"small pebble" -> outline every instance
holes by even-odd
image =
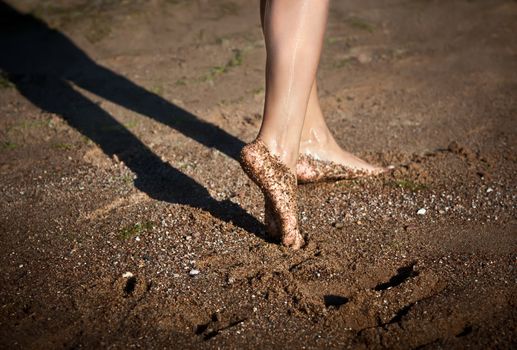
[[[492,188],[488,188],[486,191],[486,193],[489,193],[493,191],[493,189]]]
[[[366,64],[371,62],[372,60],[372,56],[366,53],[361,53],[357,56],[357,60],[362,64]]]
[[[422,208],[418,210],[417,213],[419,215],[425,215],[426,213],[426,209],[424,208]]]
[[[191,276],[195,276],[199,274],[200,272],[200,271],[196,269],[192,269],[189,271],[189,275]]]
[[[123,273],[122,277],[125,278],[130,278],[134,276],[131,272],[128,271],[128,272]]]

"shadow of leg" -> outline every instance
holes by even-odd
[[[10,76],[20,92],[29,100],[40,108],[61,116],[73,127],[98,144],[108,156],[116,155],[137,175],[136,186],[153,198],[173,203],[183,204],[209,211],[213,216],[257,234],[262,225],[238,205],[229,201],[220,202],[212,198],[203,186],[160,159],[128,130],[98,106],[73,89],[67,81],[72,81],[79,86],[127,108],[150,117],[173,128],[206,146],[215,148],[235,159],[243,145],[242,141],[216,126],[202,120],[183,109],[148,91],[122,76],[96,64],[91,58],[63,34],[50,28],[42,21],[30,15],[25,15],[0,0],[0,21],[2,28],[0,35],[0,46],[3,52],[0,56],[0,68]]]
[[[215,148],[233,159],[237,159],[240,149],[244,146],[243,142],[216,125],[203,120],[157,95],[137,85],[125,77],[99,65],[65,35],[56,30],[49,28],[46,23],[31,15],[25,15],[0,0],[0,21],[2,28],[0,35],[0,46],[2,50],[0,57],[0,69],[11,74],[34,74],[51,76],[69,81],[104,98],[133,111],[149,117],[182,133],[186,136],[206,146]]]
[[[43,110],[60,115],[73,127],[97,144],[109,156],[117,155],[137,176],[134,185],[154,199],[191,206],[210,212],[213,216],[226,222],[230,222],[248,231],[260,236],[259,232],[262,225],[257,220],[238,205],[229,201],[218,201],[212,198],[204,187],[178,170],[165,163],[119,122],[98,106],[73,89],[67,82],[43,76],[18,79],[12,78],[18,89],[26,98]]]
[[[171,103],[163,98],[148,91],[122,76],[93,62],[84,68],[90,74],[97,77],[95,81],[82,79],[73,80],[75,84],[100,96],[133,111],[149,117],[180,132],[186,136],[202,144],[207,147],[214,148],[236,160],[244,144],[241,140],[215,125],[201,119],[182,108]]]

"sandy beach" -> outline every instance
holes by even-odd
[[[299,220],[307,245],[296,253],[267,239],[263,226],[264,204],[259,189],[244,175],[237,160],[242,145],[253,140],[260,126],[264,94],[265,49],[260,26],[258,1],[116,0],[88,1],[0,0],[0,235],[0,349],[182,348],[233,349],[506,349],[516,348],[517,214],[517,2],[508,0],[333,1],[318,76],[323,112],[338,141],[346,149],[375,164],[395,167],[392,172],[373,178],[298,186]]]

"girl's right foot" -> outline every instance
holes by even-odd
[[[296,167],[297,178],[299,183],[304,183],[332,181],[358,178],[379,175],[389,169],[370,164],[350,153],[342,149],[336,141],[327,127],[324,125],[317,128],[313,128],[309,134],[302,138],[300,145],[300,153]]]
[[[323,160],[309,154],[302,154],[299,157],[296,167],[297,179],[299,183],[304,183],[325,182],[341,180],[348,180],[378,175],[386,171],[386,168],[376,167],[371,165],[350,154],[349,158],[355,161],[354,157],[359,160],[353,165],[352,161],[346,160],[339,162]]]
[[[297,182],[295,174],[276,156],[272,154],[267,147],[259,138],[242,148],[240,161],[243,169],[250,178],[254,181],[264,194],[266,206],[265,219],[268,235],[273,238],[278,239],[285,245],[294,249],[298,249],[304,244],[304,240],[299,231],[298,224],[298,217],[296,196]]]

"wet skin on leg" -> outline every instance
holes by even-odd
[[[282,240],[283,244],[296,249],[303,245],[303,239],[298,228],[296,194],[297,179],[295,175],[301,137],[307,105],[319,62],[328,11],[328,0],[270,0],[262,3],[264,32],[267,54],[266,81],[266,89],[263,121],[257,140],[243,148],[241,162],[244,170],[263,192],[268,206],[266,212],[269,235]]]
[[[330,131],[325,121],[321,108],[317,91],[317,82],[315,77],[312,84],[303,125],[299,150],[300,157],[297,163],[297,177],[300,182],[311,182],[325,180],[333,180],[378,174],[384,171],[385,169],[368,163],[341,148]],[[264,31],[266,3],[266,0],[261,0],[260,8],[261,10],[261,23]]]

